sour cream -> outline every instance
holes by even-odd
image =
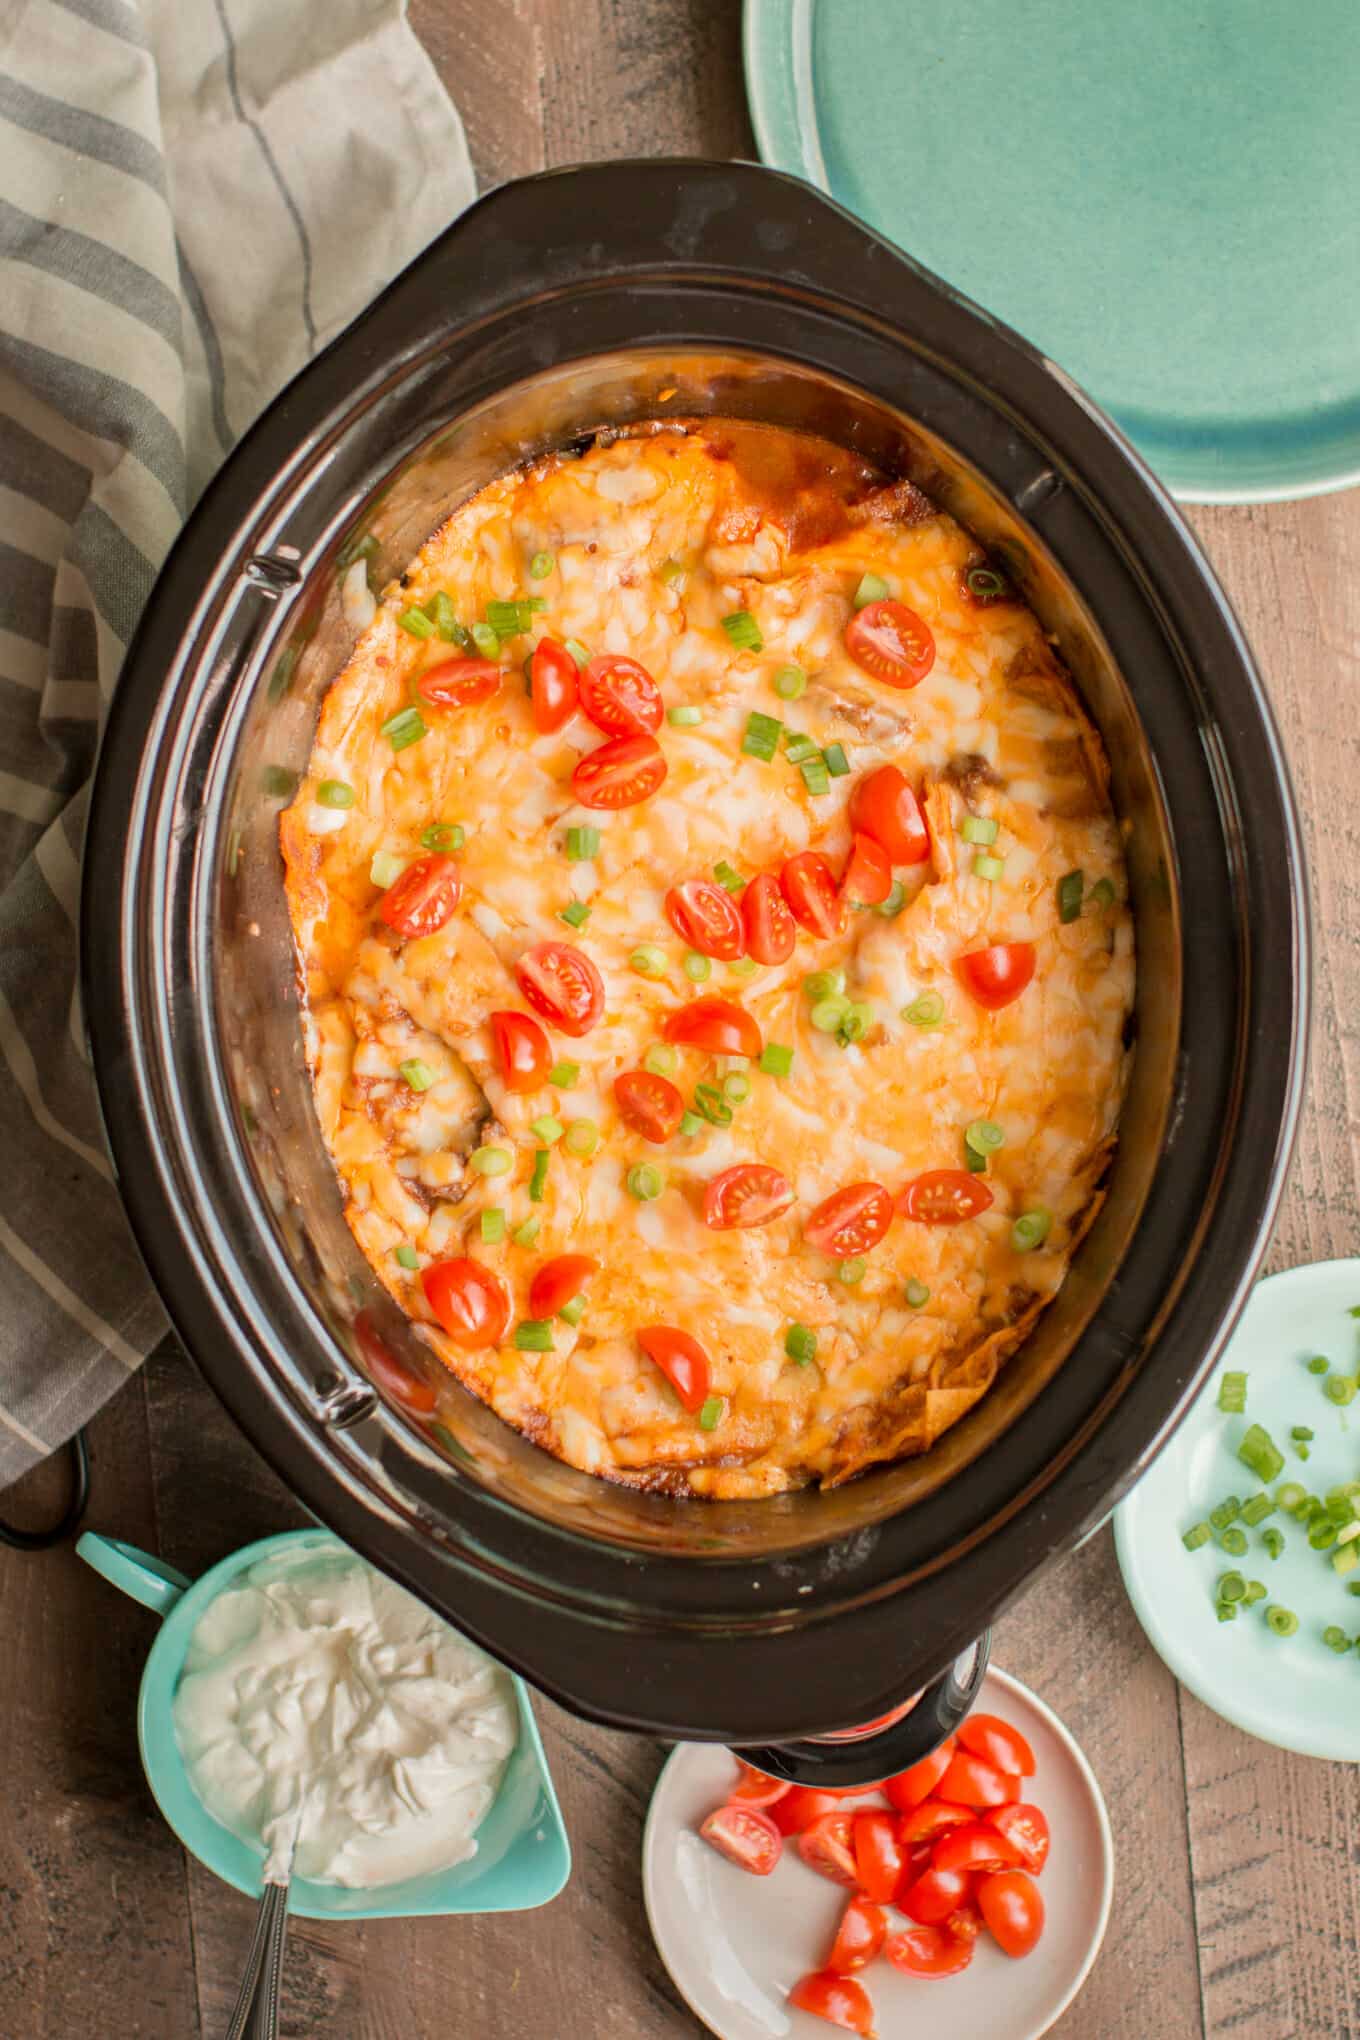
[[[174,1703],[175,1730],[193,1786],[209,1812],[241,1838],[265,1850],[267,1881],[281,1881],[289,1874],[351,1887],[381,1886],[445,1869],[476,1854],[476,1831],[492,1804],[518,1732],[513,1683],[499,1667],[416,1600],[338,1544],[320,1537],[249,1569],[210,1604],[193,1633]]]

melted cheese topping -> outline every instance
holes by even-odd
[[[761,1496],[925,1448],[979,1397],[1055,1291],[1096,1205],[1120,1106],[1134,965],[1121,850],[1099,743],[1035,618],[1014,599],[978,603],[965,577],[983,556],[964,531],[906,483],[889,487],[836,447],[774,429],[711,421],[613,440],[506,475],[457,510],[386,593],[324,703],[308,774],[281,826],[290,903],[305,983],[317,1110],[365,1256],[459,1381],[549,1451],[588,1471],[682,1494]],[[696,993],[662,902],[669,886],[726,862],[748,877],[814,847],[840,872],[851,846],[847,802],[859,778],[891,762],[920,790],[933,841],[930,862],[896,871],[908,898],[895,918],[859,911],[832,941],[800,934],[789,964],[752,970],[716,962],[701,992],[736,999],[795,1059],[784,1079],[754,1068],[731,1123],[652,1147],[620,1121],[611,1086],[660,1039],[665,1019]],[[575,804],[572,769],[603,738],[579,712],[555,735],[536,733],[520,664],[542,635],[639,659],[671,706],[697,706],[703,721],[658,732],[669,774],[654,798],[614,813]],[[836,1188],[868,1180],[897,1192],[921,1170],[962,1166],[964,1126],[992,1119],[1006,1138],[986,1169],[993,1206],[972,1222],[934,1227],[897,1217],[855,1285],[802,1239],[802,1219]],[[551,1352],[464,1351],[434,1323],[419,1277],[429,1263],[465,1253],[495,1269],[524,1319],[533,1271],[566,1250],[598,1259],[580,1326],[556,1322]],[[554,1054],[580,1065],[571,1088],[507,1094],[487,1024],[493,1010],[524,1007],[513,966],[534,943],[561,938],[590,955],[606,986],[605,1017],[580,1041],[553,1035]],[[472,708],[424,711],[427,735],[398,751],[381,729],[451,646],[409,636],[397,617],[444,591],[467,626],[494,601],[542,595],[531,629],[504,646],[500,692]],[[378,919],[373,857],[410,862],[433,821],[461,824],[462,904],[438,933],[404,943]],[[850,659],[843,638],[865,572],[927,620],[938,648],[932,671],[910,692],[882,685]],[[700,1216],[705,1184],[740,1160],[773,1164],[796,1191],[792,1210],[760,1229],[712,1231]],[[637,1329],[660,1322],[689,1328],[710,1354],[720,1421],[704,1430],[637,1345]],[[1037,946],[1034,982],[1000,1013],[973,1004],[952,968],[962,953],[1013,940]],[[815,796],[782,751],[768,764],[740,749],[753,709],[846,753],[850,769]],[[812,1028],[805,975],[836,968],[873,1020],[852,1046]],[[543,1201],[527,1198],[540,1116],[597,1121],[603,1140],[588,1160],[553,1146]],[[970,813],[995,819],[1001,878],[978,877],[960,827]],[[674,1075],[687,1100],[726,1066],[686,1047]],[[1013,1219],[1041,1206],[1054,1222],[1038,1250],[1016,1251]],[[762,650],[736,650],[721,619],[745,608],[758,620]],[[1075,921],[1059,921],[1057,880],[1083,872],[1087,902]],[[598,828],[600,852],[585,864],[564,856],[570,826]],[[791,661],[810,677],[803,698],[786,705],[769,683]],[[509,1148],[512,1170],[486,1177],[467,1165],[479,1145]],[[629,1195],[628,1170],[645,1161],[665,1179],[654,1202]],[[783,1342],[795,1322],[817,1333],[815,1361],[795,1365]],[[902,1014],[926,990],[944,1000],[940,1025],[912,1026]],[[664,975],[644,979],[627,961],[642,943],[664,952]],[[355,789],[347,810],[317,800],[326,779]],[[398,1073],[413,1057],[434,1075],[418,1093]],[[483,1243],[482,1212],[505,1213],[505,1239]],[[559,919],[573,898],[591,909],[579,931]],[[532,1215],[542,1220],[531,1246],[511,1236]],[[532,580],[530,559],[551,553],[552,573]]]

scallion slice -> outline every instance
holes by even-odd
[[[1360,1555],[1354,1541],[1347,1541],[1331,1553],[1331,1564],[1334,1570],[1340,1577],[1354,1570],[1360,1560]]]
[[[1348,1405],[1354,1400],[1357,1392],[1357,1384],[1354,1378],[1334,1373],[1323,1383],[1323,1392],[1332,1403],[1338,1406]]]
[[[470,634],[475,648],[482,657],[493,660],[499,657],[501,649],[500,637],[488,622],[479,621],[472,624]]]
[[[549,1147],[540,1147],[536,1150],[534,1165],[528,1188],[529,1201],[541,1202],[545,1194],[549,1168],[551,1151]]]
[[[1231,1494],[1209,1511],[1209,1519],[1211,1526],[1215,1532],[1221,1533],[1240,1516],[1242,1507],[1241,1499],[1236,1494]]]
[[[999,1150],[1005,1143],[1005,1131],[995,1122],[988,1119],[976,1119],[965,1128],[964,1137],[967,1144],[985,1157]]]
[[[838,970],[820,970],[803,977],[803,990],[814,1004],[826,999],[844,994],[846,983],[845,972]]]
[[[873,1006],[866,1002],[851,1002],[837,1030],[837,1037],[842,1046],[848,1046],[860,1040],[874,1023],[877,1017]]]
[[[670,1077],[677,1068],[679,1059],[677,1049],[669,1043],[652,1043],[643,1056],[643,1066],[648,1072],[665,1077]]]
[[[976,565],[966,570],[964,578],[969,592],[975,601],[984,605],[1005,599],[1009,591],[1009,585],[1004,576],[991,566]]]
[[[857,611],[869,605],[886,599],[888,595],[888,583],[879,575],[866,572],[861,578],[852,597],[853,608]]]
[[[579,1325],[586,1309],[585,1298],[579,1294],[562,1305],[557,1314],[560,1319],[573,1327]]]
[[[985,852],[980,852],[974,857],[971,869],[974,877],[993,883],[1002,877],[1005,869],[1005,860]]]
[[[346,783],[336,780],[324,780],[317,787],[317,799],[319,804],[325,807],[338,810],[346,810],[354,806],[356,798],[355,789]]]
[[[820,1000],[813,1006],[809,1017],[811,1026],[818,1032],[830,1034],[837,1033],[850,1012],[850,1001],[840,994]]]
[[[727,860],[720,860],[713,868],[713,876],[722,887],[733,895],[739,894],[745,888],[747,881]]]
[[[1242,1601],[1246,1594],[1246,1580],[1239,1571],[1230,1571],[1221,1575],[1217,1584],[1217,1595],[1220,1601]]]
[[[1326,1356],[1317,1355],[1310,1358],[1306,1363],[1308,1371],[1315,1375],[1323,1375],[1329,1372],[1330,1363]]]
[[[435,636],[435,625],[420,608],[410,607],[399,614],[396,620],[399,628],[414,638],[421,640],[429,640]]]
[[[496,1146],[485,1146],[475,1151],[469,1158],[468,1166],[474,1173],[488,1177],[495,1177],[508,1173],[513,1165],[513,1157],[510,1150]]]
[[[1348,1651],[1350,1647],[1350,1640],[1339,1626],[1332,1624],[1325,1627],[1322,1633],[1322,1642],[1330,1649],[1338,1654]]]
[[[554,554],[547,551],[539,551],[532,556],[529,566],[529,573],[531,578],[539,580],[549,577],[554,570],[556,563]]]
[[[1233,1556],[1244,1556],[1248,1548],[1248,1542],[1245,1532],[1234,1525],[1222,1532],[1220,1542],[1223,1550]]]
[[[752,711],[748,717],[741,744],[741,752],[768,762],[773,760],[783,725],[778,720],[758,711]]]
[[[422,1093],[430,1088],[436,1080],[435,1074],[424,1061],[418,1058],[412,1058],[402,1062],[399,1066],[399,1073],[409,1087],[415,1092]]]
[[[938,1025],[943,1019],[945,1011],[944,999],[937,990],[922,991],[908,1006],[902,1009],[900,1017],[907,1023],[919,1028],[928,1028]]]
[[[801,698],[807,688],[807,675],[798,665],[790,664],[778,668],[772,676],[771,685],[777,696],[784,701],[791,701]]]
[[[1273,1561],[1278,1559],[1285,1548],[1285,1539],[1283,1533],[1274,1525],[1267,1527],[1262,1533],[1262,1542],[1267,1554]]]
[[[551,1321],[543,1320],[523,1320],[515,1327],[514,1344],[517,1349],[523,1351],[548,1352],[553,1350],[553,1331]]]
[[[506,1231],[506,1216],[503,1208],[491,1207],[483,1209],[480,1215],[480,1237],[484,1244],[496,1244],[504,1239]]]
[[[1241,1514],[1242,1520],[1251,1527],[1256,1527],[1274,1513],[1277,1505],[1265,1493],[1259,1493],[1243,1503]]]
[[[830,780],[825,759],[819,754],[800,762],[799,768],[807,792],[813,796],[821,796],[829,792]]]
[[[667,586],[678,588],[684,584],[687,576],[687,570],[683,562],[673,557],[663,562],[658,571],[658,578]]]
[[[529,1247],[535,1242],[542,1227],[542,1220],[539,1215],[533,1214],[514,1229],[512,1236],[514,1243],[522,1247]]]
[[[1291,1610],[1277,1604],[1270,1604],[1265,1611],[1265,1617],[1267,1624],[1273,1633],[1281,1637],[1292,1636],[1297,1630],[1299,1625],[1297,1615]]]
[[[988,846],[995,842],[999,833],[999,822],[993,817],[970,814],[965,817],[961,827],[960,833],[963,840],[973,845]]]
[[[466,839],[465,831],[461,825],[454,823],[434,823],[427,826],[421,833],[419,840],[421,847],[429,851],[444,853],[456,852],[464,847]]]
[[[654,945],[641,945],[629,954],[628,965],[635,973],[646,978],[656,979],[665,975],[667,964],[664,952]]]
[[[910,1278],[905,1287],[905,1300],[912,1309],[920,1309],[929,1301],[930,1293],[929,1287],[916,1278]]]
[[[842,743],[834,742],[824,748],[822,755],[828,772],[833,777],[846,776],[851,770],[849,762]]]
[[[785,754],[791,763],[799,764],[821,755],[818,747],[812,738],[804,732],[793,730],[786,730],[783,741]]]
[[[893,880],[887,897],[870,910],[880,917],[887,919],[896,918],[902,911],[906,903],[906,889],[901,881]]]
[[[584,668],[590,661],[590,652],[578,639],[570,638],[565,641],[565,648],[571,655],[579,670]]]
[[[710,958],[702,953],[694,950],[688,950],[684,957],[682,966],[687,977],[692,983],[704,983],[711,975],[712,965]]]
[[[426,605],[426,613],[433,624],[437,635],[442,642],[457,643],[461,629],[450,597],[445,591],[439,590]]]
[[[683,1114],[678,1130],[679,1134],[685,1137],[691,1137],[703,1131],[705,1124],[705,1120],[700,1114],[687,1109]]]
[[[785,1045],[771,1042],[765,1044],[759,1058],[758,1065],[762,1072],[780,1078],[787,1077],[791,1072],[794,1059],[794,1051]]]
[[[660,1171],[653,1164],[645,1163],[633,1166],[627,1173],[626,1186],[630,1195],[640,1202],[652,1201],[660,1196],[664,1187],[664,1180]]]
[[[374,853],[370,865],[369,880],[384,891],[394,884],[406,868],[406,860],[390,852],[380,851]]]
[[[1285,1482],[1275,1489],[1275,1500],[1278,1506],[1291,1514],[1296,1512],[1301,1504],[1307,1499],[1307,1490],[1298,1482]]]
[[[548,1074],[548,1081],[559,1089],[570,1089],[578,1082],[580,1073],[580,1065],[573,1061],[564,1060],[555,1064]]]
[[[1077,868],[1066,873],[1058,880],[1056,890],[1058,915],[1061,923],[1066,924],[1076,921],[1081,913],[1084,891],[1084,873]]]
[[[560,912],[559,918],[566,924],[577,929],[585,925],[590,916],[591,908],[587,903],[574,899]]]
[[[1011,1229],[1011,1242],[1015,1252],[1027,1252],[1039,1247],[1048,1236],[1053,1222],[1052,1213],[1043,1207],[1036,1206],[1016,1219]]]
[[[419,1258],[416,1250],[405,1242],[395,1249],[395,1259],[402,1268],[409,1270],[416,1270],[419,1266]]]
[[[1246,1408],[1247,1378],[1245,1372],[1230,1371],[1224,1373],[1220,1383],[1218,1398],[1218,1408],[1228,1413],[1239,1414]]]
[[[806,1365],[814,1359],[817,1348],[817,1334],[802,1323],[793,1323],[787,1329],[784,1342],[784,1349],[787,1356],[801,1365]]]
[[[563,1138],[563,1144],[566,1150],[578,1158],[585,1159],[594,1154],[600,1145],[601,1136],[598,1124],[587,1118],[577,1118],[567,1123]]]
[[[1309,1442],[1315,1437],[1315,1432],[1311,1427],[1300,1425],[1291,1427],[1291,1439],[1296,1442]]]
[[[544,605],[542,598],[490,601],[486,606],[486,623],[500,640],[527,633],[531,627],[533,614]]]
[[[741,1104],[749,1098],[751,1091],[751,1081],[744,1071],[734,1071],[725,1076],[722,1081],[722,1093],[727,1102],[733,1105]]]
[[[570,862],[582,862],[592,860],[598,853],[601,842],[601,834],[597,828],[587,825],[569,826],[566,838],[566,855]]]
[[[1250,1606],[1266,1598],[1267,1590],[1262,1582],[1250,1579],[1247,1583],[1245,1598],[1245,1605]]]
[[[703,710],[695,704],[679,704],[668,709],[666,713],[668,723],[675,727],[696,727],[704,722]]]
[[[289,799],[295,791],[298,781],[298,776],[295,772],[272,763],[264,768],[261,775],[261,787],[268,798]]]
[[[1102,910],[1107,908],[1114,903],[1116,896],[1114,884],[1107,878],[1102,878],[1093,885],[1090,896],[1093,902]]]
[[[732,1124],[733,1115],[732,1108],[717,1087],[708,1083],[700,1083],[695,1090],[695,1108],[709,1123],[722,1127]]]
[[[562,1138],[565,1130],[561,1121],[552,1115],[545,1115],[531,1120],[529,1130],[537,1142],[544,1146],[551,1146]]]
[[[836,1270],[837,1279],[847,1286],[857,1285],[863,1278],[867,1268],[867,1263],[864,1257],[857,1256],[841,1261]]]
[[[706,1432],[710,1432],[717,1428],[724,1414],[725,1404],[723,1397],[711,1396],[704,1403],[699,1412],[698,1419],[699,1427]]]
[[[400,752],[421,740],[427,733],[427,726],[418,709],[410,705],[395,714],[380,726],[380,734],[388,738],[393,752]]]
[[[722,627],[734,649],[758,652],[763,648],[763,637],[758,624],[751,612],[747,610],[741,610],[722,617]]]
[[[1209,1524],[1202,1520],[1182,1535],[1182,1542],[1186,1550],[1192,1552],[1198,1550],[1211,1541],[1212,1531]]]

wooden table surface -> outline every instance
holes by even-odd
[[[1065,2040],[1268,2040],[1360,2034],[1360,1817],[1354,1771],[1277,1752],[1238,1734],[1181,1691],[1144,1640],[1123,1593],[1106,1531],[1049,1573],[997,1630],[995,1658],[1049,1700],[1081,1739],[1108,1798],[1119,1854],[1114,1912],[1106,1944],[1082,1997],[1055,2030]],[[253,1908],[186,1859],[152,1807],[137,1760],[133,1700],[154,1622],[63,1551],[28,1558],[0,1551],[0,2034],[7,2040],[181,2040],[222,2034],[251,1930]],[[301,2040],[691,2040],[702,2031],[679,2001],[650,1944],[639,1888],[639,1838],[661,1746],[587,1727],[546,1702],[538,1708],[575,1851],[575,1872],[564,1896],[537,1916],[292,1928],[284,2034]],[[1360,1252],[1356,1148],[1360,1107],[1360,491],[1303,504],[1191,513],[1259,652],[1284,733],[1308,830],[1318,946],[1310,1102],[1270,1265]],[[412,0],[412,18],[464,113],[483,185],[548,165],[629,153],[755,154],[743,103],[736,0]],[[192,1574],[247,1540],[299,1521],[300,1513],[184,1361],[168,1347],[95,1423],[93,1525],[146,1545]],[[5,1500],[5,1514],[37,1516],[61,1488],[50,1467]]]

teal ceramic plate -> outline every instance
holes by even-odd
[[[1353,0],[1142,0],[1138,6],[1079,6],[1071,0],[973,0],[965,9],[889,0],[745,0],[745,77],[762,158],[819,185],[934,272],[1019,330],[1071,373],[1118,422],[1174,494],[1195,502],[1255,501],[1309,495],[1360,482],[1360,119],[1351,82],[1360,76],[1360,10]]]
[[[1258,1528],[1245,1528],[1249,1549],[1243,1557],[1227,1555],[1214,1543],[1187,1554],[1180,1537],[1230,1493],[1248,1500],[1263,1485],[1237,1457],[1236,1446],[1250,1422],[1262,1424],[1285,1456],[1285,1469],[1269,1489],[1294,1480],[1318,1495],[1360,1477],[1360,1399],[1343,1409],[1326,1400],[1322,1377],[1307,1371],[1307,1358],[1326,1355],[1337,1373],[1354,1374],[1360,1366],[1360,1322],[1348,1313],[1360,1304],[1360,1259],[1302,1266],[1259,1283],[1219,1367],[1171,1441],[1114,1515],[1116,1549],[1130,1599],[1151,1642],[1176,1676],[1209,1708],[1254,1736],[1301,1754],[1360,1762],[1360,1597],[1347,1593],[1348,1580],[1360,1581],[1360,1565],[1343,1579],[1292,1518],[1279,1511]],[[1215,1617],[1215,1582],[1229,1568],[1265,1585],[1268,1598],[1224,1624]],[[1248,1373],[1246,1415],[1226,1417],[1216,1406],[1221,1377],[1230,1368]],[[1294,1636],[1279,1639],[1267,1627],[1262,1611],[1274,1603],[1294,1611],[1300,1623]],[[1353,1641],[1346,1655],[1334,1655],[1320,1640],[1325,1627],[1335,1624]],[[1283,1531],[1286,1550],[1273,1562],[1263,1546],[1262,1531],[1271,1525]],[[1305,1463],[1289,1440],[1294,1425],[1315,1431]]]

